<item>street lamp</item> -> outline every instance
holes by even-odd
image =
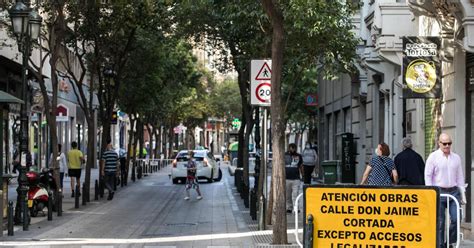
[[[10,16],[12,23],[13,32],[17,39],[19,50],[22,54],[22,99],[24,102],[21,106],[20,118],[21,122],[20,154],[19,158],[21,166],[19,178],[19,184],[17,191],[19,196],[16,211],[17,223],[23,221],[23,230],[28,230],[29,220],[27,201],[27,194],[28,188],[26,174],[27,171],[26,160],[28,152],[28,127],[27,90],[27,72],[28,62],[31,52],[31,43],[39,37],[42,19],[36,10],[29,7],[29,1],[25,4],[22,0],[17,0],[14,6],[9,11]],[[23,213],[23,218],[21,218],[21,213]]]

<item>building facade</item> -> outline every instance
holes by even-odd
[[[353,75],[342,75],[336,80],[331,81],[319,80],[319,111],[320,123],[318,140],[321,160],[341,160],[341,151],[338,140],[340,135],[345,132],[354,133],[356,182],[360,181],[363,172],[378,143],[385,142],[390,146],[392,158],[402,150],[401,141],[403,137],[412,137],[414,148],[425,160],[430,153],[437,149],[437,136],[442,132],[449,133],[453,140],[453,151],[461,156],[468,188],[466,193],[467,199],[465,222],[471,222],[472,208],[471,200],[474,196],[471,190],[474,152],[473,140],[474,134],[474,103],[474,4],[469,1],[457,1],[437,0],[433,1],[365,0],[353,20],[355,27],[354,32],[362,39],[357,51],[358,55],[357,62],[358,72]],[[407,36],[434,36],[440,39],[439,57],[442,66],[441,75],[441,97],[420,99],[403,98],[404,85],[402,76],[403,64],[403,47],[402,38]]]

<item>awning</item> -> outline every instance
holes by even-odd
[[[0,55],[0,65],[4,66],[5,67],[9,70],[15,73],[20,77],[21,77],[22,69],[22,64],[19,63],[12,59],[6,57],[2,55]],[[36,74],[34,73],[33,72],[34,69],[30,66],[28,66],[28,71],[29,69],[28,76],[29,79],[33,78],[36,78]],[[47,76],[43,75],[44,78],[48,78]]]
[[[0,103],[15,103],[22,104],[25,102],[17,98],[14,96],[3,91],[0,91]]]

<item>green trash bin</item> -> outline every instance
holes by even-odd
[[[338,175],[339,172],[338,169],[340,161],[336,160],[328,160],[321,162],[321,164],[323,171],[323,183],[326,184],[334,184],[339,181],[338,180],[339,176]]]

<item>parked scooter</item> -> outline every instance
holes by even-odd
[[[44,170],[40,173],[34,171],[30,171],[26,174],[28,181],[29,185],[28,198],[28,207],[30,210],[30,214],[32,217],[36,217],[40,211],[44,213],[43,209],[48,206],[48,200],[51,195],[53,204],[55,203],[53,193],[56,188],[56,184],[52,174],[52,169],[42,169]],[[49,182],[47,179],[47,174],[49,174]]]

